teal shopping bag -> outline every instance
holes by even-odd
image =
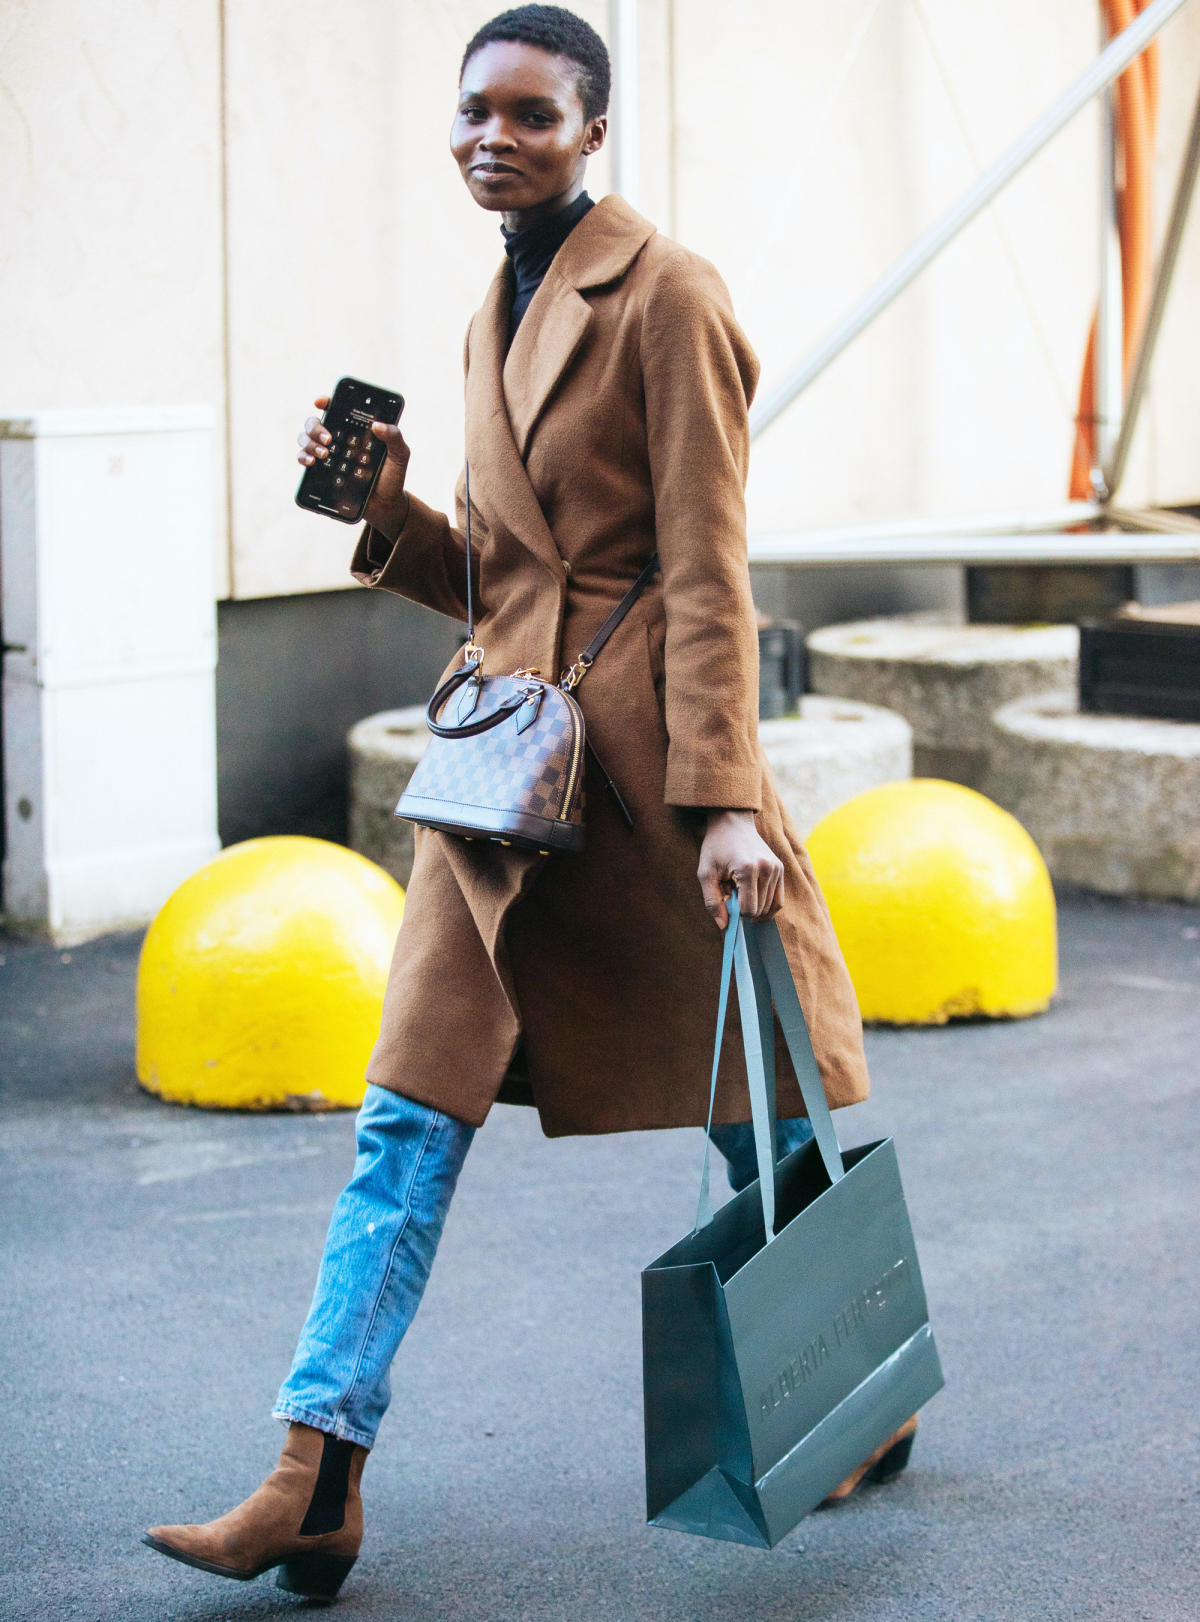
[[[647,1517],[653,1525],[770,1548],[941,1387],[943,1380],[892,1140],[887,1138],[843,1153],[839,1149],[802,1011],[776,925],[742,920],[733,897],[725,942],[710,1117],[731,979],[736,975],[760,1177],[713,1216],[708,1196],[709,1150],[707,1139],[696,1228],[642,1273]],[[816,1136],[812,1141],[775,1163],[774,1003]]]

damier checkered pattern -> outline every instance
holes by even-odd
[[[396,811],[403,816],[407,800],[436,801],[463,808],[462,821],[470,827],[472,806],[581,823],[583,771],[578,769],[571,805],[562,811],[573,759],[583,746],[583,719],[573,698],[552,684],[533,683],[530,678],[496,677],[484,679],[484,690],[470,718],[474,722],[533,685],[542,687],[542,700],[536,719],[519,733],[515,714],[478,735],[450,739],[432,736]]]

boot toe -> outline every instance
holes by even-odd
[[[143,1536],[142,1542],[158,1552],[178,1561],[219,1575],[245,1580],[259,1574],[257,1569],[236,1563],[226,1549],[215,1545],[203,1525],[168,1525],[150,1528]]]
[[[144,1541],[149,1541],[154,1544],[167,1544],[187,1550],[194,1542],[196,1535],[202,1529],[196,1525],[161,1525],[150,1527],[144,1535]]]

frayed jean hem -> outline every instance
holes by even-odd
[[[374,1446],[376,1438],[348,1424],[343,1418],[332,1419],[327,1415],[319,1414],[297,1407],[278,1405],[272,1409],[272,1417],[284,1423],[296,1422],[331,1435],[339,1439],[363,1446],[370,1449]]]

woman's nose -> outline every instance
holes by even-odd
[[[497,121],[486,126],[479,144],[483,148],[489,151],[514,150],[517,143],[512,135],[504,124]]]

